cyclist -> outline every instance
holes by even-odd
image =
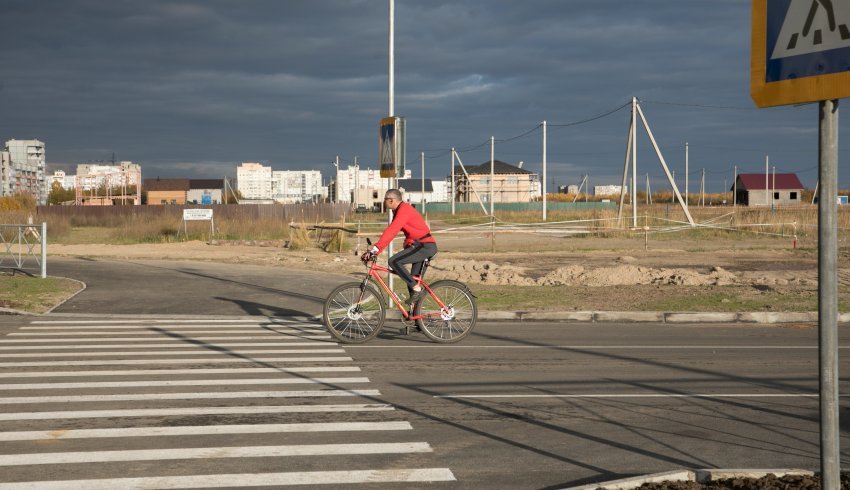
[[[422,294],[422,289],[412,277],[420,275],[425,260],[434,256],[437,252],[437,244],[424,220],[414,207],[408,203],[403,202],[401,190],[396,189],[389,189],[385,194],[384,201],[386,208],[393,210],[394,214],[392,221],[383,232],[378,242],[369,250],[363,254],[362,258],[365,262],[385,249],[400,231],[404,233],[404,249],[395,254],[388,259],[389,266],[399,277],[407,283],[409,294],[406,304],[413,306]],[[411,272],[407,272],[406,264],[412,264]]]

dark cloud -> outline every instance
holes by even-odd
[[[386,0],[241,1],[6,0],[0,4],[0,62],[4,74],[0,90],[0,138],[38,138],[46,142],[50,167],[71,169],[78,162],[116,157],[141,163],[146,176],[216,177],[233,174],[240,161],[261,161],[280,169],[328,169],[335,154],[369,165],[377,156],[377,122],[387,111],[387,4]],[[473,148],[495,135],[497,158],[540,171],[540,130],[512,140],[546,120],[555,126],[591,118],[639,97],[668,163],[683,175],[685,141],[690,143],[691,188],[704,166],[711,191],[718,192],[736,164],[740,171],[762,171],[766,153],[779,171],[800,171],[805,183],[814,185],[817,156],[817,106],[755,110],[749,96],[750,1],[726,0],[708,2],[599,0],[592,2],[557,0],[510,0],[426,1],[396,0],[396,112],[408,118],[409,165],[419,174],[419,151],[426,151],[428,176],[443,177],[450,167],[448,147]],[[549,174],[558,183],[575,183],[587,172],[593,183],[617,183],[621,177],[629,113],[626,108],[598,120],[569,127],[549,128]],[[639,174],[649,173],[660,189],[662,172],[643,135],[639,143]],[[490,159],[487,145],[461,153],[464,163],[477,164]]]

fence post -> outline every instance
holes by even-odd
[[[41,277],[46,279],[47,275],[47,262],[46,264],[47,256],[47,226],[46,222],[42,222],[41,238],[42,242],[41,247]]]

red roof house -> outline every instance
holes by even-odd
[[[736,192],[736,199],[738,203],[754,206],[800,205],[802,192],[805,188],[795,173],[783,173],[769,174],[759,173],[750,173],[748,174],[739,174],[732,190]]]

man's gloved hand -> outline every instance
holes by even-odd
[[[373,247],[365,252],[361,255],[361,259],[364,263],[368,263],[370,261],[374,259],[374,257],[378,255],[378,250],[377,246],[373,246]]]

